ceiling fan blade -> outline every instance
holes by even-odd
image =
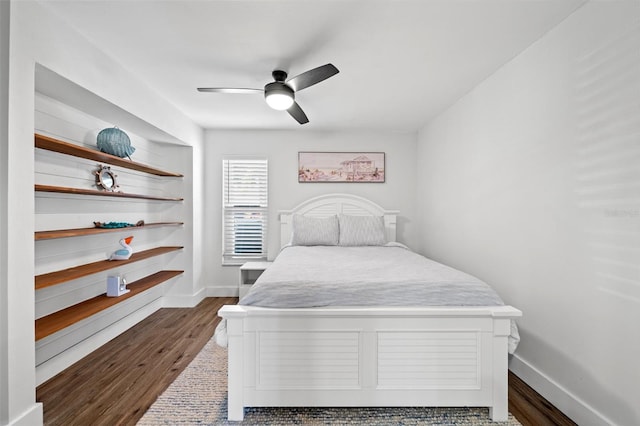
[[[301,125],[309,122],[309,121],[306,115],[299,105],[294,101],[293,105],[287,110],[292,117]]]
[[[296,76],[285,82],[296,91],[301,90],[318,83],[338,73],[339,71],[335,66],[329,63],[325,65],[312,69]]]
[[[263,89],[243,88],[196,88],[200,92],[208,92],[223,93],[244,94],[263,93],[264,91]]]

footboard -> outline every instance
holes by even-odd
[[[485,406],[490,408],[492,420],[507,420],[507,339],[510,332],[510,320],[522,315],[520,311],[509,306],[493,307],[356,308],[278,309],[228,305],[219,310],[219,315],[227,320],[228,348],[228,420],[243,420],[245,407],[289,406]]]

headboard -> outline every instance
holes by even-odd
[[[387,242],[396,242],[396,218],[399,211],[385,210],[377,204],[365,198],[348,194],[327,194],[321,196],[315,197],[303,202],[291,210],[279,211],[280,227],[280,248],[287,244],[291,241],[292,223],[292,218],[293,214],[298,214],[315,217],[325,217],[340,213],[347,215],[361,216],[365,215],[384,216],[385,231]]]

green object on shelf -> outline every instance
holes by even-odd
[[[109,223],[94,222],[95,226],[99,228],[110,228],[108,229],[115,228],[120,228],[133,227],[137,225],[135,225],[130,223],[122,222],[107,222]]]

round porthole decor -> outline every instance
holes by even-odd
[[[96,186],[106,191],[110,191],[114,192],[118,189],[118,185],[116,181],[117,176],[110,168],[110,166],[102,166],[94,173],[96,176]]]

